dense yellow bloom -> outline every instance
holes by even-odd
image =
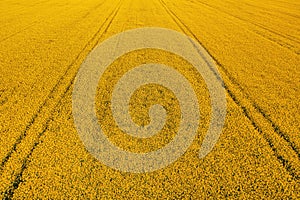
[[[300,160],[300,113],[300,71],[300,42],[299,17],[300,3],[292,0],[283,1],[255,0],[204,0],[200,1],[166,0],[124,0],[116,1],[94,0],[57,0],[53,1],[27,0],[0,1],[0,162],[0,197],[61,199],[74,198],[130,198],[134,199],[173,198],[191,198],[195,199],[210,198],[273,198],[278,199],[299,198]],[[139,140],[126,135],[120,131],[112,119],[109,103],[110,94],[115,82],[129,69],[139,64],[155,62],[169,65],[184,75],[191,83],[201,104],[201,121],[197,136],[188,151],[179,159],[168,167],[151,173],[135,174],[120,172],[106,166],[90,155],[81,141],[74,126],[72,111],[72,92],[74,80],[81,63],[95,46],[111,36],[120,32],[139,27],[164,27],[182,32],[200,42],[215,60],[224,81],[227,93],[227,116],[222,135],[211,153],[203,159],[198,159],[198,152],[208,126],[210,117],[209,96],[202,79],[187,61],[173,54],[152,49],[135,51],[123,56],[111,65],[105,75],[99,82],[99,88],[96,99],[98,118],[113,143],[124,149],[136,152],[146,152],[160,148],[173,139],[180,122],[179,105],[171,91],[152,85],[148,85],[136,92],[132,98],[130,107],[133,119],[138,124],[149,124],[147,113],[149,106],[155,103],[161,103],[167,108],[169,115],[168,122],[162,132],[149,139]]]

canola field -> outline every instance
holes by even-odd
[[[117,0],[1,0],[0,6],[0,199],[96,199],[225,199],[300,199],[300,15],[300,2],[292,0]],[[190,82],[201,105],[201,122],[195,139],[185,154],[169,166],[153,172],[143,173],[132,173],[115,170],[101,163],[87,151],[76,130],[72,113],[72,94],[75,78],[81,65],[89,54],[96,46],[112,36],[127,30],[144,27],[160,27],[174,30],[189,36],[202,45],[213,59],[224,82],[227,106],[225,122],[221,136],[211,152],[205,158],[199,159],[198,152],[209,124],[211,111],[208,91],[202,78],[186,60],[171,53],[155,49],[142,49],[131,52],[117,59],[107,70],[99,82],[96,99],[97,116],[107,136],[115,145],[132,152],[141,153],[159,149],[172,140],[180,123],[180,107],[173,93],[162,87],[152,84],[142,87],[134,93],[130,105],[133,121],[140,125],[149,123],[148,110],[151,105],[159,103],[167,109],[167,124],[159,134],[147,139],[137,139],[123,133],[114,122],[110,109],[111,92],[115,84],[127,70],[143,63],[159,63],[171,66],[185,76]]]

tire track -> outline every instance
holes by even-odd
[[[269,8],[256,5],[250,3],[242,2],[243,4],[248,6],[250,7],[254,7],[261,10],[267,10],[269,14],[273,15],[274,11],[275,10],[269,9]],[[276,12],[277,12],[290,17],[296,18],[296,19],[300,17],[300,15],[293,14],[285,12],[286,11],[281,11],[277,10]],[[287,3],[286,1],[285,3]]]
[[[205,6],[215,10],[219,12],[221,12],[227,15],[237,19],[245,23],[249,23],[272,34],[276,35],[287,40],[288,40],[297,44],[300,44],[300,41],[297,39],[296,38],[294,39],[287,37],[284,35],[275,31],[265,27],[259,24],[248,21],[240,17],[236,16],[232,14],[219,9],[220,8],[215,7],[201,1],[197,1],[201,4]],[[280,40],[280,42],[284,43],[285,45],[282,44],[272,38],[269,37],[261,33],[247,28],[248,30],[265,38],[268,40],[273,42],[280,46],[289,50],[298,55],[300,54],[300,52],[298,52],[294,49],[298,49],[294,45],[286,43],[284,40]]]
[[[107,0],[104,0],[102,1],[98,4],[92,8],[87,11],[82,17],[74,22],[72,23],[76,23],[85,19],[92,13],[103,5],[106,1]]]
[[[224,80],[224,86],[227,92],[231,98],[239,108],[241,108],[244,114],[251,124],[263,137],[267,142],[269,146],[272,150],[276,158],[280,163],[295,180],[300,180],[300,175],[298,170],[297,172],[297,166],[300,164],[293,162],[286,158],[286,157],[290,158],[283,152],[281,152],[280,146],[276,145],[279,143],[284,147],[284,146],[289,149],[294,153],[298,160],[300,160],[300,155],[299,150],[293,142],[292,142],[287,134],[280,130],[279,126],[274,123],[264,112],[262,108],[252,102],[244,92],[241,86],[230,74],[226,69],[215,57],[211,55],[207,49],[206,50],[209,54],[215,61],[218,66],[223,70],[227,80],[232,84],[233,84],[232,89]],[[188,33],[192,35],[196,41],[204,47],[204,46],[199,40],[196,36],[180,19],[174,12],[169,9],[163,0],[159,0],[160,3],[169,15],[174,21],[181,29],[184,33]],[[260,115],[260,119],[262,119],[268,122],[270,126],[267,128],[272,128],[272,132],[275,132],[278,137],[275,137],[268,133],[265,133],[267,130],[261,127],[254,118],[252,114],[254,112]],[[234,86],[238,88],[237,94],[239,90],[241,94],[242,92],[242,97],[237,97],[233,91]],[[280,139],[280,142],[277,141],[273,138]],[[245,100],[247,102],[241,102]],[[243,105],[246,104],[247,106]]]
[[[38,134],[38,138],[37,141],[35,141],[32,147],[27,155],[24,159],[22,164],[20,172],[16,175],[14,180],[11,184],[10,187],[4,192],[0,194],[3,195],[3,200],[8,200],[13,198],[14,192],[19,186],[23,181],[22,178],[24,172],[27,168],[29,163],[30,163],[30,157],[31,157],[33,152],[38,145],[43,141],[39,139],[45,134],[45,133],[48,129],[48,126],[53,119],[51,114],[50,118],[47,119],[44,130]],[[64,94],[57,104],[57,107],[61,102],[61,100],[65,97],[66,91]],[[69,86],[67,89],[68,92],[69,88]]]
[[[28,23],[28,25],[23,27],[18,31],[0,39],[0,43],[1,43],[9,39],[14,36],[19,34],[38,24],[43,22],[45,19],[41,19],[34,21],[30,23]],[[49,0],[44,0],[46,1],[41,1],[41,2],[32,6],[27,6],[30,7],[35,7],[35,5],[43,4],[49,2]],[[14,17],[10,18],[14,20],[16,19],[19,19],[20,17],[19,15],[19,18]],[[92,10],[97,9],[98,6],[102,6],[98,4],[98,5]],[[67,9],[63,7],[61,8],[59,9],[62,10]],[[0,27],[0,29],[5,27],[10,25],[8,25]],[[70,4],[68,4],[63,5],[66,6]],[[103,3],[106,1],[104,0],[102,3]],[[47,18],[47,16],[42,16],[45,17]],[[85,14],[87,15],[90,13]],[[58,10],[55,11],[58,12]],[[78,21],[80,21],[79,19]]]
[[[83,16],[78,19],[75,20],[72,24],[72,26],[77,23],[86,19],[90,14],[94,12],[106,2],[106,0],[104,0],[100,2],[100,3],[93,7],[88,9],[87,12],[85,12]],[[0,38],[0,43],[5,41],[5,40],[9,39],[14,36],[18,34],[23,32],[23,31],[27,30],[32,27],[37,25],[42,22],[45,23],[44,21],[40,20],[41,21],[36,21],[27,26],[25,26],[25,28],[17,32],[12,34],[6,38],[5,37],[2,41]],[[0,91],[0,112],[2,109],[4,104],[11,103],[11,99],[7,97],[10,95],[6,95],[6,97],[5,98],[1,98],[1,89]],[[39,84],[39,79],[38,79],[32,84]],[[0,164],[0,172],[1,170],[1,162]],[[0,28],[1,30],[1,26]],[[42,2],[41,3],[42,5]],[[15,87],[14,88],[15,90]]]
[[[106,1],[105,0],[101,2],[94,7],[85,14],[82,18],[83,19],[84,19],[94,11],[96,10],[103,5]]]
[[[14,36],[19,34],[22,33],[22,32],[27,30],[38,23],[38,21],[34,21],[36,22],[29,23],[31,24],[24,27],[20,30],[5,37],[1,39],[0,38],[0,43],[1,43],[9,39]]]
[[[16,149],[17,145],[21,142],[24,137],[26,137],[26,133],[31,127],[34,123],[39,115],[43,113],[43,108],[47,105],[48,105],[50,100],[54,99],[55,93],[58,89],[61,84],[64,80],[66,76],[70,73],[72,67],[84,53],[95,39],[100,32],[104,26],[104,24],[108,22],[110,17],[117,9],[111,13],[109,17],[107,17],[105,21],[94,35],[84,47],[72,62],[67,68],[67,69],[54,86],[51,90],[46,98],[43,103],[39,106],[37,111],[32,117],[28,124],[27,124],[25,129],[13,146],[11,150],[2,161],[0,165],[0,173],[1,171],[1,170],[5,164],[5,163]],[[102,35],[106,32],[106,28],[105,31]]]
[[[290,145],[296,152],[300,160],[300,153],[298,148],[293,143],[290,139],[288,135],[286,134],[281,130],[280,130],[279,126],[274,123],[270,117],[265,113],[262,108],[261,108],[255,103],[250,99],[250,97],[244,94],[242,94],[247,97],[247,99],[257,111],[258,112],[271,124],[274,130],[274,132],[281,132],[278,134],[282,134],[282,136]],[[203,46],[204,46],[198,39],[194,33],[175,15],[175,13],[168,9],[163,1],[164,0],[160,0],[161,2],[165,7],[166,10],[167,8],[170,15],[173,14],[175,18],[172,17],[173,19],[177,24],[182,30],[182,31],[186,32],[182,27],[182,26],[186,28],[191,35],[197,40],[197,42]],[[240,90],[244,93],[244,90],[235,78],[231,76],[229,72],[214,56],[210,54],[208,50],[206,48],[206,50],[210,55],[222,69],[225,73],[228,78],[230,79],[231,83],[232,83],[237,86],[239,90]],[[179,21],[177,22],[176,22],[176,18]]]
[[[106,19],[105,21],[94,35],[80,52],[71,64],[70,64],[65,72],[58,81],[50,92],[48,96],[43,103],[39,108],[37,112],[32,118],[30,122],[25,129],[11,149],[10,151],[2,161],[0,167],[0,172],[4,173],[4,168],[7,164],[11,160],[14,153],[16,154],[18,150],[22,151],[23,149],[19,147],[23,143],[28,143],[24,141],[29,134],[27,133],[30,131],[34,131],[32,132],[39,135],[33,137],[34,143],[28,154],[24,158],[21,166],[19,167],[20,171],[13,174],[14,179],[11,183],[8,189],[1,193],[1,195],[4,195],[4,199],[9,199],[13,197],[14,192],[22,181],[22,175],[27,166],[29,159],[37,145],[40,143],[39,139],[43,136],[47,129],[50,121],[55,109],[62,99],[70,89],[73,83],[77,73],[78,68],[75,69],[71,68],[75,65],[80,64],[80,57],[85,55],[86,51],[90,51],[99,41],[101,38],[108,30],[120,9],[122,2],[121,0]],[[47,116],[45,121],[42,115],[45,115],[45,110],[52,104],[49,102],[54,102],[50,108],[50,112]],[[34,126],[38,120],[43,121],[43,125],[42,129]],[[56,93],[60,93],[59,90],[62,86],[63,93],[57,96]],[[16,171],[19,169],[15,166],[14,171]],[[42,131],[31,130],[33,129],[39,129]]]
[[[251,9],[254,8],[261,13],[265,13],[266,14],[270,17],[273,18],[273,17],[277,18],[279,13],[283,14],[283,15],[295,18],[299,18],[300,17],[292,13],[288,13],[284,11],[278,10],[278,4],[277,7],[273,5],[273,7],[263,7],[262,5],[258,5],[252,2],[252,4],[248,2],[242,1],[244,2],[238,2],[243,4],[244,5],[240,7],[236,7],[236,9],[244,8],[248,7],[249,8]],[[284,34],[283,36],[287,36],[295,39],[299,41],[300,38],[288,34]],[[226,0],[226,2],[232,5],[233,4],[237,1],[235,0]],[[284,9],[286,9],[285,10],[289,8],[279,7]],[[298,27],[295,27],[296,30],[299,30]],[[248,11],[247,13],[251,15],[250,11],[249,13]],[[289,3],[287,2],[283,3],[285,4]],[[224,0],[223,2],[225,2]],[[246,7],[244,7],[245,5]]]
[[[221,10],[218,8],[202,2],[201,3],[206,5],[207,6],[222,12],[226,14],[236,18],[242,21],[253,24],[254,25],[259,27],[260,28],[270,32],[274,34],[282,37],[289,40],[294,42],[298,44],[300,44],[300,39],[297,37],[287,34],[286,35],[269,28],[267,28],[260,24],[253,22],[248,21],[245,19],[232,14],[223,10]],[[244,4],[249,6],[250,7],[254,8],[258,8],[262,10],[263,10],[263,8],[249,4],[245,3]],[[269,12],[267,12],[270,16],[270,14],[273,15]],[[297,28],[296,26],[295,28]]]
[[[13,93],[12,91],[16,88],[14,88],[10,90],[6,89],[0,89],[0,111],[2,111],[4,104],[6,104],[8,101],[8,97]]]

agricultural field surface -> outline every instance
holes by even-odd
[[[300,0],[83,0],[0,0],[0,199],[300,199]],[[193,111],[200,113],[199,118],[191,118]],[[200,69],[194,66],[199,61]],[[145,83],[134,88],[137,83]]]

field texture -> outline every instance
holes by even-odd
[[[295,0],[117,0],[0,0],[0,198],[31,199],[92,199],[96,198],[111,199],[205,199],[227,198],[234,199],[300,199],[300,13],[300,2]],[[186,60],[171,53],[155,49],[143,49],[134,51],[122,56],[110,65],[99,81],[96,99],[97,116],[107,136],[115,145],[132,152],[141,153],[155,150],[170,142],[176,134],[180,120],[179,105],[174,94],[165,88],[154,84],[146,85],[135,92],[131,99],[130,108],[133,121],[140,125],[149,124],[148,109],[151,105],[158,103],[167,109],[167,123],[162,131],[151,138],[139,139],[124,134],[114,122],[110,107],[111,93],[115,84],[127,70],[145,63],[159,63],[171,66],[185,76],[191,84],[201,105],[201,121],[195,140],[186,153],[175,162],[165,168],[150,173],[129,173],[118,171],[108,167],[96,159],[87,151],[76,130],[72,113],[72,92],[76,75],[82,63],[93,48],[113,35],[131,29],[145,27],[159,27],[171,29],[186,34],[202,45],[214,60],[223,79],[226,91],[227,113],[223,132],[213,150],[204,159],[199,159],[198,152],[209,124],[211,110],[208,91],[202,78]]]

